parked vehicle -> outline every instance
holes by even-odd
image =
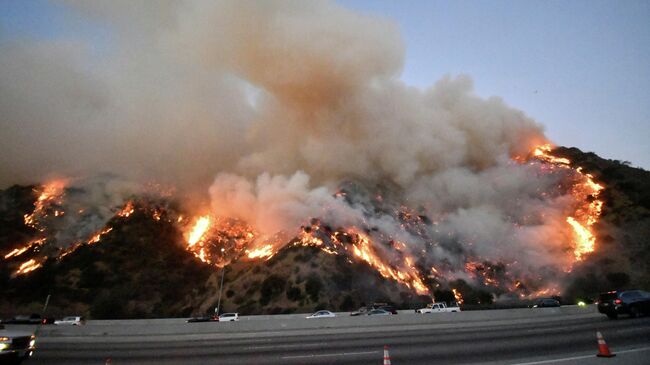
[[[235,321],[239,321],[239,318],[238,313],[222,313],[224,314],[219,315],[217,319],[218,321],[222,322]]]
[[[414,311],[417,313],[424,313],[422,314],[431,313],[455,312],[459,312],[461,311],[460,307],[457,306],[449,307],[445,304],[447,303],[430,303],[432,304],[428,304],[426,308],[421,308]]]
[[[391,313],[383,309],[373,309],[367,312],[367,315],[371,316],[378,315],[391,315]]]
[[[3,325],[0,325],[0,363],[5,364],[12,364],[10,363],[18,364],[32,355],[35,350],[36,336],[29,332],[23,332],[7,330]]]
[[[319,318],[330,318],[335,317],[337,316],[333,313],[327,310],[322,310],[314,313],[309,316],[305,317],[308,319]]]
[[[560,303],[557,299],[551,298],[542,298],[537,301],[535,305],[533,305],[533,308],[556,307],[561,307]]]
[[[645,314],[650,314],[650,293],[642,290],[626,290],[622,291],[612,291],[605,293],[600,293],[598,301],[598,312],[605,314],[611,319],[616,319],[619,314],[627,314],[631,317],[636,317]]]
[[[65,317],[61,320],[58,320],[54,321],[55,326],[56,325],[81,325],[85,324],[85,321],[83,317],[79,316],[71,316],[69,317]]]

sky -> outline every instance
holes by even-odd
[[[497,96],[546,126],[546,135],[558,145],[571,146],[596,153],[602,157],[630,162],[634,166],[650,169],[650,91],[650,1],[450,1],[336,0],[339,4],[366,14],[372,14],[394,21],[401,30],[406,50],[405,62],[401,77],[405,83],[425,90],[445,75],[467,74],[473,79],[476,93],[484,97]],[[91,40],[98,58],[110,46],[111,30],[70,13],[63,5],[42,0],[0,0],[0,42],[9,40],[70,38],[81,37]]]

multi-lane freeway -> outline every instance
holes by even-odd
[[[181,320],[121,321],[96,321],[80,327],[44,326],[40,333],[37,352],[28,364],[105,364],[108,358],[113,364],[382,364],[384,345],[388,345],[392,364],[592,364],[650,364],[650,318],[609,320],[592,308],[564,307],[559,309],[523,309],[422,315],[405,313],[383,317],[352,317],[341,314],[337,318],[306,320],[303,315],[243,318],[240,322],[188,324]],[[595,358],[597,351],[596,331],[602,332],[610,348],[618,356],[610,359]]]

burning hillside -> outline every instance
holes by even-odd
[[[0,90],[4,123],[10,126],[0,138],[9,149],[0,168],[2,184],[48,181],[42,185],[21,189],[3,206],[8,226],[0,244],[6,281],[22,281],[106,246],[121,250],[119,243],[144,242],[125,233],[139,224],[148,229],[165,228],[164,242],[173,243],[198,266],[217,272],[221,267],[256,268],[279,261],[287,251],[319,251],[319,261],[361,267],[408,294],[432,296],[442,288],[462,299],[472,287],[494,296],[525,297],[562,292],[573,272],[601,250],[597,232],[609,187],[565,155],[560,156],[545,136],[541,125],[496,97],[483,98],[475,94],[469,76],[445,77],[427,89],[416,89],[399,80],[405,51],[396,26],[389,21],[358,14],[329,1],[273,1],[259,2],[225,1],[173,1],[151,8],[113,3],[72,3],[67,10],[112,28],[118,33],[99,67],[87,51],[51,51],[59,45],[22,43],[0,51]],[[76,39],[66,45],[84,44]]]
[[[560,243],[561,250],[554,252],[541,248],[538,252],[558,255],[554,260],[562,266],[548,263],[536,267],[547,271],[550,276],[540,277],[530,272],[530,258],[518,253],[519,261],[507,256],[483,256],[474,247],[485,243],[476,240],[468,242],[462,231],[450,230],[449,212],[429,212],[425,207],[411,208],[395,200],[390,189],[369,190],[357,183],[342,184],[330,197],[330,204],[323,206],[319,216],[304,218],[303,224],[293,230],[279,231],[270,236],[258,231],[240,218],[205,215],[192,218],[151,199],[130,199],[125,201],[106,224],[77,242],[61,242],[62,230],[78,229],[61,221],[66,217],[77,215],[76,220],[82,220],[87,209],[97,209],[91,206],[70,211],[66,196],[66,182],[59,179],[33,190],[37,195],[32,213],[24,214],[24,226],[34,232],[35,237],[22,244],[14,245],[3,257],[15,270],[13,276],[23,275],[37,269],[50,257],[60,260],[81,247],[101,243],[103,237],[111,232],[116,221],[127,219],[137,211],[155,221],[163,220],[176,226],[185,236],[184,248],[202,262],[220,268],[234,261],[268,260],[287,246],[313,246],[328,254],[343,256],[350,264],[354,261],[367,265],[384,278],[401,284],[418,295],[431,295],[435,289],[457,279],[463,279],[489,288],[496,293],[511,293],[524,297],[540,293],[559,293],[563,274],[570,271],[574,262],[579,261],[595,249],[595,238],[591,228],[598,220],[602,207],[598,196],[603,187],[594,182],[591,175],[582,173],[580,168],[572,169],[568,160],[553,157],[550,146],[546,145],[535,149],[527,159],[517,158],[522,165],[513,164],[512,168],[533,168],[540,176],[549,175],[556,179],[548,191],[538,191],[534,194],[540,199],[559,197],[567,201],[563,225],[553,238],[566,241]],[[514,217],[506,223],[513,229],[512,234],[521,234],[527,229],[544,227],[546,211],[531,212],[531,217]]]

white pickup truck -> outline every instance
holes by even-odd
[[[454,312],[459,312],[461,311],[460,307],[456,306],[452,306],[448,307],[445,303],[430,303],[432,304],[428,304],[426,308],[422,308],[418,309],[415,310],[416,313],[433,313]]]

